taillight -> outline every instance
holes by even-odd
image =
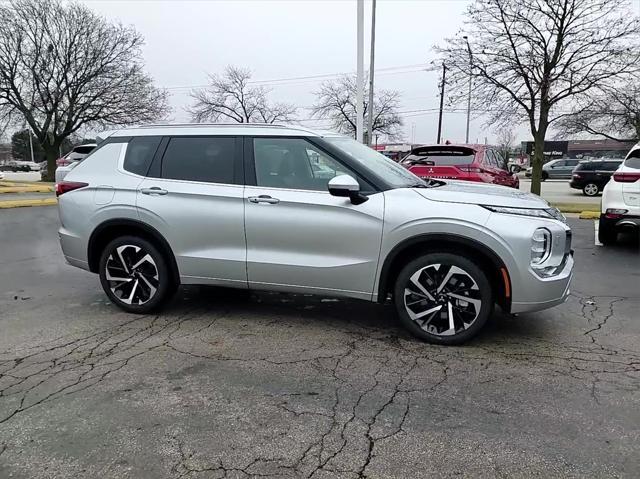
[[[465,165],[456,165],[456,167],[460,170],[464,172],[473,173],[482,173],[483,171],[481,168],[473,166]]]
[[[613,176],[614,181],[624,183],[632,183],[638,180],[640,180],[640,172],[636,173],[624,172],[616,172]]]
[[[58,197],[67,192],[86,187],[88,186],[88,183],[78,182],[63,181],[56,184],[55,187],[56,196]]]

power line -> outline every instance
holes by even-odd
[[[300,84],[330,79],[346,75],[354,74],[354,72],[338,72],[334,73],[306,76],[282,78],[278,79],[262,80],[252,80],[247,82],[248,84],[276,86],[284,84],[290,86],[293,84]],[[420,64],[416,64],[376,69],[374,71],[380,75],[389,75],[410,73],[426,71],[426,69],[417,67],[427,67],[425,62]],[[201,88],[206,88],[210,84],[202,84],[198,85],[187,85],[164,87],[165,90],[179,90]]]

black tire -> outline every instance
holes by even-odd
[[[615,243],[617,239],[617,232],[615,228],[615,222],[608,219],[601,215],[599,220],[598,235],[598,241],[604,245],[609,245]]]
[[[494,301],[492,287],[486,275],[480,267],[471,260],[459,254],[442,252],[423,255],[408,263],[399,273],[394,286],[394,302],[401,324],[414,335],[430,343],[450,345],[462,344],[478,334],[492,314]],[[465,274],[455,273],[445,283],[432,288],[436,281],[445,279],[451,266],[459,268]],[[455,291],[469,297],[469,302],[447,296],[452,293],[448,288],[453,285],[457,285]],[[416,279],[435,301],[431,301],[426,295],[417,293],[418,288],[411,278],[415,273],[419,273]],[[453,319],[453,328],[448,327],[449,321],[449,305]],[[434,313],[424,316],[425,313],[438,307],[442,308]],[[474,282],[477,289],[460,289],[472,284]],[[461,318],[474,316],[468,324]],[[414,316],[424,314],[419,318],[411,318],[409,310]],[[447,308],[445,319],[442,310],[443,306]],[[428,318],[418,324],[422,317]],[[476,302],[480,300],[479,309]],[[407,297],[409,302],[407,307]],[[456,306],[451,305],[455,302]],[[452,329],[455,333],[451,334]]]
[[[586,184],[585,184],[582,189],[584,195],[589,197],[593,197],[597,196],[600,192],[600,188],[596,183],[590,182]]]
[[[172,296],[177,287],[170,270],[166,259],[153,244],[146,240],[135,236],[122,236],[111,241],[104,249],[101,255],[99,266],[100,281],[103,289],[112,302],[125,311],[138,314],[145,314],[156,311]],[[114,277],[128,278],[125,281],[112,281]],[[137,268],[132,269],[133,263],[143,261]],[[125,262],[125,269],[121,268],[120,257]],[[118,249],[121,245],[125,247],[119,256]],[[107,278],[107,265],[108,261],[110,274]],[[151,260],[142,260],[148,254]],[[132,298],[131,302],[127,302],[129,293]],[[145,300],[145,293],[149,293],[149,299]],[[158,275],[154,275],[154,267]]]
[[[545,181],[547,180],[549,176],[547,172],[543,171],[541,174],[541,181]]]

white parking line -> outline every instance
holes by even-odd
[[[603,246],[603,244],[599,241],[598,237],[599,227],[599,222],[598,220],[594,220],[594,227],[595,233],[594,244],[597,246]]]

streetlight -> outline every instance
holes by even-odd
[[[466,132],[466,143],[469,144],[470,120],[471,106],[472,84],[472,66],[473,58],[471,49],[469,43],[468,36],[464,35],[463,38],[466,43],[469,56],[469,75],[468,96],[467,109]]]

